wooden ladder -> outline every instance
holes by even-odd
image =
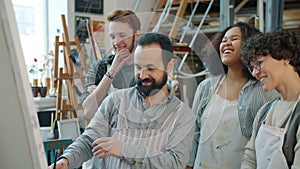
[[[82,68],[77,66],[75,71],[72,57],[71,46],[76,46],[85,72],[87,72],[89,68],[85,61],[85,59],[81,51],[82,50],[80,44],[78,37],[75,34],[74,41],[70,41],[69,38],[68,29],[66,23],[65,16],[61,14],[62,23],[64,31],[62,35],[62,42],[59,41],[59,36],[55,36],[55,50],[54,73],[54,88],[57,92],[56,105],[56,114],[55,119],[59,120],[69,118],[76,118],[77,116],[76,110],[77,111],[82,109],[81,103],[78,101],[74,82],[75,79],[80,79],[82,84],[85,85],[85,78],[83,74]],[[63,46],[64,60],[64,68],[58,68],[59,62],[59,46]],[[67,100],[63,99],[62,92],[63,88],[63,82],[65,82],[67,87],[68,96]]]
[[[176,7],[175,9],[177,10],[176,13],[174,20],[169,32],[168,36],[172,39],[176,39],[176,35],[179,29],[180,23],[184,16],[188,3],[192,3],[198,1],[196,0],[173,0],[171,5],[170,8]],[[153,10],[154,12],[150,19],[149,25],[147,31],[148,32],[152,31],[153,30],[149,30],[154,26],[152,25],[160,24],[159,21],[160,17],[163,17],[164,14],[162,13],[158,13],[164,6],[165,8],[169,0],[157,0],[156,2]]]

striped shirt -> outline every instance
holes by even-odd
[[[87,90],[89,86],[94,85],[98,85],[105,74],[107,70],[107,65],[109,65],[112,63],[114,56],[115,55],[111,55],[106,58],[105,59],[96,61],[94,64],[92,64],[87,74],[86,75],[85,81],[86,81],[85,85],[84,90],[81,95],[81,101],[83,102],[90,93]]]
[[[92,157],[92,142],[96,139],[102,137],[108,137],[112,136],[112,130],[118,127],[117,124],[118,116],[120,109],[120,103],[123,102],[127,107],[125,113],[127,120],[128,128],[133,129],[154,129],[161,128],[167,118],[175,112],[176,107],[181,104],[181,108],[177,110],[177,117],[173,127],[171,133],[168,137],[166,148],[162,151],[157,152],[157,150],[149,149],[145,147],[127,143],[122,146],[120,159],[125,161],[134,168],[135,163],[139,163],[141,168],[184,168],[187,164],[190,152],[191,152],[195,118],[190,108],[184,104],[176,97],[171,94],[167,96],[157,104],[147,107],[144,99],[134,87],[131,88],[120,90],[109,95],[103,102],[83,134],[64,152],[63,156],[69,160],[69,168],[74,168],[79,166]],[[151,156],[153,153],[157,154]]]

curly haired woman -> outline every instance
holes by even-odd
[[[262,83],[262,87],[265,91],[269,91],[275,89],[280,93],[280,96],[269,103],[265,104],[259,111],[253,124],[253,132],[250,140],[246,146],[246,150],[243,159],[241,168],[246,169],[286,169],[290,168],[294,169],[299,168],[300,164],[300,107],[299,103],[300,97],[300,44],[294,32],[279,28],[273,32],[255,36],[242,46],[242,58],[244,63],[248,65],[253,76]]]

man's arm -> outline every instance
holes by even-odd
[[[93,157],[93,154],[92,149],[94,148],[93,143],[96,139],[108,136],[109,128],[108,126],[110,126],[109,122],[111,117],[109,116],[113,116],[115,111],[111,110],[114,108],[112,102],[108,99],[106,100],[105,100],[96,113],[94,118],[86,128],[83,134],[78,137],[64,152],[62,156],[58,159],[65,158],[68,160],[68,167],[71,168],[75,168],[81,166],[83,162],[87,161]]]
[[[89,122],[93,117],[99,106],[107,95],[111,84],[113,79],[105,75],[103,77],[98,85],[94,91],[89,95],[86,98],[83,102],[82,105],[83,106],[85,119]],[[113,76],[112,74],[109,75]]]
[[[94,114],[96,111],[98,107],[96,100],[94,100],[94,96],[91,96],[96,87],[95,87],[102,79],[105,75],[105,73],[107,69],[107,65],[105,60],[101,60],[103,61],[98,61],[91,66],[86,76],[86,82],[84,91],[81,96],[82,104],[84,112],[85,119],[89,122],[91,118]],[[92,112],[92,116],[91,114],[90,112]],[[88,101],[85,100],[89,99],[88,100]]]
[[[94,115],[100,105],[104,99],[107,95],[111,85],[114,77],[120,70],[126,62],[128,58],[128,54],[129,56],[131,54],[128,49],[121,49],[121,50],[117,52],[114,59],[112,64],[104,75],[100,82],[94,91],[89,95],[85,99],[82,104],[84,111],[85,118],[89,121],[93,118]]]
[[[88,72],[87,73],[85,80],[86,81],[85,83],[84,90],[81,95],[81,102],[83,102],[90,93],[88,89],[90,86],[95,85],[96,85],[96,80],[98,69],[99,63],[97,62],[93,64],[92,64]]]
[[[68,169],[68,159],[64,158],[59,159],[56,163],[55,166],[56,169]],[[48,169],[54,169],[54,164],[53,164],[49,166]]]

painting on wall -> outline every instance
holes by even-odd
[[[93,35],[97,43],[97,46],[100,48],[105,48],[105,22],[103,21],[97,21],[93,20],[92,22],[91,20],[91,23]]]
[[[96,14],[103,14],[103,0],[75,0],[75,12],[89,13]]]
[[[90,57],[96,59],[94,60],[102,59],[101,49],[104,49],[105,47],[105,38],[104,34],[105,28],[105,22],[103,21],[98,21],[92,20],[89,25],[87,25],[88,28],[89,38],[92,45],[92,49],[93,55],[95,57]]]
[[[79,39],[80,43],[89,43],[89,37],[87,27],[88,22],[89,24],[90,17],[80,16],[75,16],[75,35],[77,35]]]

